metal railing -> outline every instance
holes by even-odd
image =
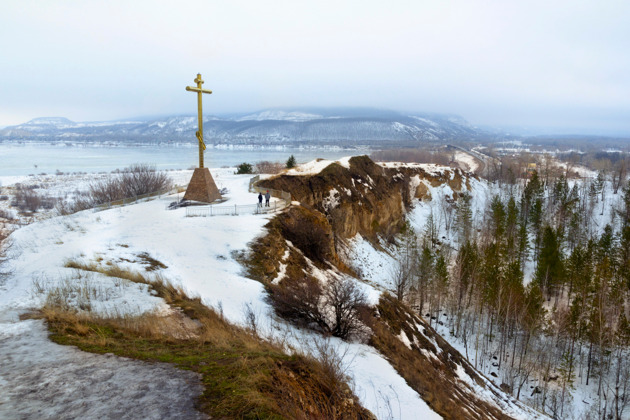
[[[190,206],[186,207],[186,217],[205,217],[227,215],[259,214],[264,214],[274,212],[286,208],[287,206],[286,202],[280,201],[273,201],[268,207],[263,205],[261,206],[257,204],[245,205],[217,206],[212,205],[206,206]]]
[[[229,205],[220,206],[216,205],[200,206],[190,206],[186,207],[186,217],[204,217],[226,215],[261,214],[272,213],[283,209],[289,206],[292,200],[290,193],[283,191],[258,187],[254,186],[260,179],[259,174],[250,179],[249,186],[249,192],[254,193],[259,193],[266,194],[267,190],[272,197],[279,198],[281,201],[274,201],[268,206],[256,204],[244,205]]]

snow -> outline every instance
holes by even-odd
[[[401,168],[399,167],[416,168],[421,169],[430,174],[434,176],[440,176],[447,172],[452,172],[451,168],[436,164],[420,163],[389,162],[377,162],[378,165],[385,168]]]
[[[21,183],[29,179],[29,176],[0,176],[0,186],[10,186],[19,183]]]
[[[416,175],[410,178],[409,193],[410,197],[415,197],[416,192],[418,187],[422,182],[419,175]],[[396,174],[399,175],[403,175],[401,174]]]
[[[441,419],[439,415],[431,410],[418,394],[409,387],[404,380],[384,358],[373,348],[365,345],[354,345],[359,351],[353,353],[354,357],[352,365],[352,376],[355,386],[355,392],[364,406],[369,409],[379,418],[386,418],[412,420],[416,419],[421,420]]]
[[[479,163],[478,160],[468,153],[460,151],[456,151],[455,156],[455,160],[462,163],[466,166],[468,171],[472,172],[476,172],[479,167]]]
[[[411,349],[411,342],[404,331],[405,330],[401,330],[400,334],[397,336],[402,343],[408,348]]]
[[[393,285],[391,280],[397,264],[396,259],[389,254],[377,251],[369,241],[358,234],[346,241],[346,244],[339,250],[339,254],[364,281],[378,291],[393,290]],[[372,304],[378,303],[380,293],[374,293],[370,295]]]
[[[324,169],[331,164],[335,162],[330,160],[322,159],[316,159],[311,161],[297,166],[284,172],[284,174],[289,175],[314,175],[320,173]]]
[[[354,156],[346,156],[348,157],[341,158],[336,161],[338,163],[345,168],[349,169],[350,167],[350,165],[349,160]]]
[[[266,293],[262,283],[246,278],[237,257],[255,237],[264,234],[264,227],[271,215],[244,215],[236,217],[185,218],[185,209],[166,210],[168,203],[177,197],[164,197],[155,200],[99,212],[89,210],[68,216],[51,218],[23,227],[12,234],[13,247],[9,251],[10,259],[5,268],[11,273],[0,285],[0,316],[2,341],[12,343],[23,340],[18,358],[13,352],[11,370],[26,373],[34,364],[51,367],[46,373],[56,385],[58,381],[76,384],[67,388],[75,398],[67,398],[67,403],[89,401],[93,414],[117,409],[118,398],[100,398],[101,387],[91,387],[91,371],[82,370],[87,376],[81,377],[81,357],[89,358],[91,364],[117,375],[128,372],[125,377],[116,379],[121,387],[142,388],[154,399],[168,399],[156,393],[150,385],[143,385],[150,376],[128,367],[141,363],[87,354],[47,342],[41,322],[19,321],[19,314],[42,305],[47,292],[77,276],[75,270],[64,267],[66,260],[73,259],[116,263],[141,271],[145,268],[135,257],[144,251],[168,267],[158,271],[162,276],[181,286],[190,294],[198,296],[208,305],[220,308],[227,320],[246,326],[246,305],[260,318],[261,333],[272,336],[279,326],[293,338],[292,348],[309,352],[310,344],[319,338],[317,334],[301,330],[276,319],[265,298]],[[414,419],[439,418],[381,355],[369,346],[356,343],[346,344],[339,340],[331,340],[339,348],[348,346],[351,357],[347,372],[361,403],[379,417]],[[134,313],[149,311],[164,311],[163,302],[140,287],[95,274],[85,281],[101,294],[91,304],[99,311],[105,313],[113,310]],[[247,193],[249,176],[234,175],[232,170],[213,170],[212,174],[229,190],[226,205],[256,203],[256,194]],[[0,409],[12,411],[22,402],[23,394],[2,391],[5,400]],[[31,386],[38,381],[32,378],[18,384],[13,373],[9,378],[3,377],[0,387],[7,383],[10,389]],[[378,300],[379,291],[368,285],[360,285],[368,292],[371,303]],[[45,351],[54,352],[62,362],[51,365],[45,355]],[[37,411],[39,402],[30,399],[27,406]],[[36,398],[54,398],[43,389]],[[139,399],[136,407],[142,407],[146,400]],[[14,350],[2,345],[5,354]],[[74,304],[81,305],[77,298],[70,298]],[[176,376],[170,373],[164,376],[170,378]]]
[[[273,284],[279,284],[282,279],[286,276],[286,270],[288,266],[285,262],[289,257],[292,245],[290,241],[286,241],[288,246],[288,247],[283,256],[281,262],[278,272],[278,274],[275,279],[270,282]]]
[[[335,208],[340,204],[340,195],[339,191],[334,188],[332,188],[329,192],[328,196],[323,198],[322,206],[328,211],[330,211]]]
[[[283,174],[296,176],[297,175],[315,175],[319,173],[331,164],[336,163],[340,165],[345,168],[349,168],[350,166],[349,160],[355,156],[348,156],[336,160],[320,159],[316,159],[299,165],[293,168],[283,172]]]
[[[343,249],[344,261],[350,261],[354,264],[352,268],[362,273],[362,277],[370,279],[370,284],[374,283],[375,287],[392,290],[393,286],[389,279],[387,267],[393,269],[395,261],[388,251],[375,249],[369,242],[358,235],[345,245],[350,249]],[[504,394],[490,381],[486,380],[486,386],[494,390],[494,392],[475,383],[465,372],[462,366],[457,365],[457,373],[462,381],[466,383],[473,391],[474,395],[496,406],[518,419],[543,419],[547,417],[519,403],[514,402],[511,397]],[[402,329],[397,338],[407,347],[411,348],[412,343]],[[438,331],[444,339],[449,339],[449,331],[444,327],[438,327]],[[461,344],[448,341],[464,356],[466,351]],[[421,352],[428,358],[436,359],[436,355],[422,348]],[[423,333],[436,349],[440,348],[434,338]],[[415,330],[422,332],[424,328],[420,324],[410,325]],[[371,278],[364,273],[372,274]]]

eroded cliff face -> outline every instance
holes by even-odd
[[[460,170],[446,169],[438,173],[430,173],[419,167],[383,167],[375,163],[368,156],[360,156],[349,159],[349,167],[345,167],[338,163],[333,163],[317,174],[300,176],[290,175],[282,175],[258,182],[258,186],[290,192],[294,200],[325,215],[329,222],[335,235],[340,238],[351,238],[358,233],[373,240],[378,234],[389,237],[399,232],[406,211],[411,205],[413,199],[430,199],[427,185],[436,186],[447,183],[456,195],[462,190],[463,178]]]

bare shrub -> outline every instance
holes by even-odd
[[[42,200],[40,196],[37,192],[32,189],[19,186],[16,190],[12,204],[13,207],[17,207],[22,212],[26,211],[35,212],[42,206]]]
[[[320,310],[323,300],[323,293],[322,288],[317,280],[310,276],[306,276],[298,280],[288,279],[278,286],[273,286],[271,290],[270,299],[277,313],[282,317],[298,323],[321,331],[328,332],[329,328],[323,313]]]
[[[337,348],[328,338],[315,340],[313,357],[321,364],[323,371],[331,384],[335,384],[330,388],[338,388],[341,384],[345,384],[349,380],[347,373],[349,367],[352,363],[352,360],[348,360],[349,354],[349,347]]]
[[[262,161],[255,163],[256,172],[260,174],[277,174],[281,172],[285,167],[285,165],[279,162]]]
[[[0,265],[6,260],[6,256],[7,250],[9,246],[8,242],[8,238],[11,230],[4,225],[0,225]],[[2,271],[0,269],[0,280],[2,275]]]
[[[366,295],[353,280],[349,278],[333,279],[323,286],[314,277],[306,276],[299,280],[286,280],[279,286],[272,286],[270,298],[272,304],[279,315],[285,318],[331,335],[345,339],[354,336],[361,336],[365,331],[365,327],[361,320],[363,311],[368,307]]]
[[[403,301],[407,295],[412,285],[414,278],[413,274],[414,268],[412,264],[410,263],[409,258],[404,258],[397,261],[394,266],[390,270],[390,274],[395,291],[395,295],[398,300]]]
[[[117,170],[114,175],[105,180],[90,184],[88,192],[79,194],[75,199],[72,205],[63,205],[60,209],[61,214],[66,214],[91,208],[105,203],[112,202],[165,190],[172,188],[172,180],[166,172],[158,171],[152,166],[145,164],[135,164],[121,171]]]
[[[172,185],[172,181],[168,175],[164,172],[159,172],[154,168],[156,167],[145,164],[135,164],[127,168],[126,168],[122,176],[122,181],[124,185],[127,197],[137,196],[146,194],[170,188]]]

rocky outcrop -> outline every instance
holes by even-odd
[[[430,173],[419,167],[399,167],[387,168],[374,163],[367,155],[350,158],[348,168],[336,162],[332,163],[318,174],[301,176],[281,175],[258,182],[258,186],[290,192],[294,200],[325,215],[331,224],[334,234],[341,238],[350,238],[359,233],[365,237],[374,239],[377,234],[390,237],[397,233],[400,228],[405,212],[416,198],[430,199],[427,185],[435,186],[447,183],[455,193],[460,192],[465,181],[460,170],[447,169],[436,173]],[[414,190],[410,189],[411,179],[417,176],[421,181]]]

